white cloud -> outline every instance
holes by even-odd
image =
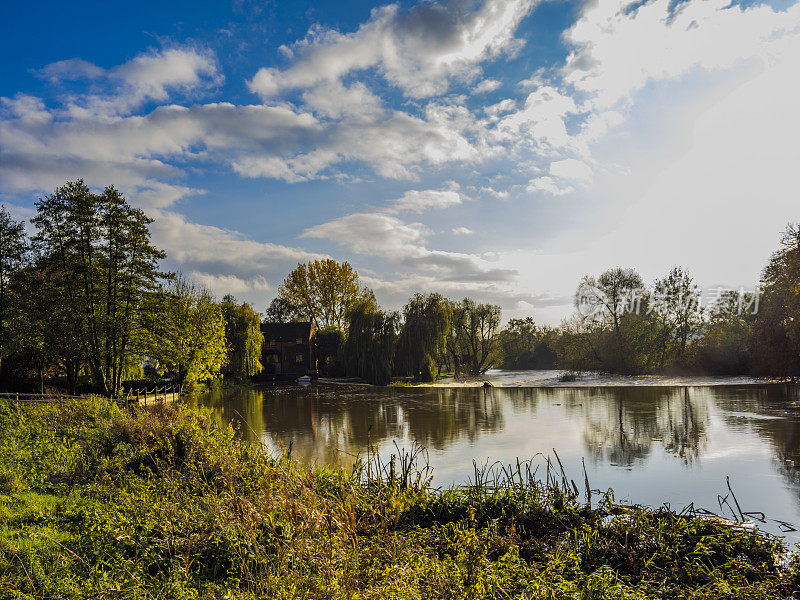
[[[161,102],[167,100],[170,92],[178,91],[185,92],[220,84],[223,80],[214,55],[206,51],[202,52],[192,48],[176,48],[139,54],[128,62],[107,70],[81,59],[71,59],[49,64],[38,72],[41,76],[53,82],[65,80],[91,80],[95,87],[101,81],[108,90],[102,93],[93,88],[90,93],[66,96],[66,110],[76,118],[111,117],[127,113],[149,100]]]
[[[463,226],[459,226],[461,227],[452,228],[451,231],[454,235],[470,235],[475,234],[473,230]]]
[[[593,176],[593,170],[585,163],[577,159],[569,158],[564,160],[555,161],[550,164],[549,170],[550,174],[558,178],[576,181],[584,183],[589,182]]]
[[[426,241],[431,232],[421,223],[407,223],[391,215],[378,213],[354,213],[306,229],[300,237],[307,238],[327,239],[346,246],[356,253],[376,257],[397,265],[436,272],[441,281],[458,281],[509,282],[517,276],[514,271],[499,267],[476,255],[427,249]]]
[[[418,98],[441,94],[446,91],[452,78],[472,79],[479,74],[478,63],[517,48],[519,44],[513,36],[518,23],[531,9],[533,0],[484,0],[478,5],[452,0],[444,2],[418,5],[405,13],[395,4],[373,9],[369,20],[354,32],[345,34],[320,27],[312,28],[305,39],[294,44],[292,49],[293,63],[285,69],[261,68],[249,83],[251,90],[266,98],[273,98],[288,90],[312,88],[322,83],[339,80],[348,74],[374,68],[391,84],[400,88],[408,96]]]
[[[525,189],[530,192],[542,192],[557,196],[561,196],[573,192],[574,188],[570,186],[560,187],[552,177],[546,176],[531,179]]]
[[[565,121],[568,116],[580,112],[574,100],[568,95],[563,93],[551,86],[544,86],[529,94],[522,109],[506,116],[498,123],[498,134],[506,141],[513,140],[521,133],[528,135],[530,144],[541,151],[552,149],[565,149],[575,145],[567,130]]]
[[[230,294],[234,296],[239,300],[246,300],[250,298],[256,298],[256,309],[260,305],[265,304],[264,300],[272,288],[264,276],[256,276],[250,279],[241,278],[234,275],[215,275],[196,271],[192,271],[186,274],[188,278],[197,282],[211,291],[217,296],[221,297]]]
[[[390,209],[391,212],[407,212],[421,213],[430,209],[442,209],[460,204],[462,203],[462,197],[456,190],[409,190],[401,197],[393,201],[393,205]]]
[[[474,87],[473,92],[475,94],[479,94],[488,93],[494,91],[499,88],[502,84],[499,80],[493,79],[483,79],[479,84]]]
[[[608,0],[586,4],[580,18],[565,35],[566,42],[575,48],[567,61],[564,71],[565,81],[581,91],[589,93],[596,107],[612,107],[652,81],[675,79],[698,67],[709,70],[733,68],[745,60],[758,57],[767,60],[780,48],[781,37],[798,35],[797,25],[800,20],[800,6],[796,4],[785,12],[776,10],[765,4],[746,6],[726,0],[691,0],[677,4],[667,0],[653,0],[631,8],[628,0]]]
[[[307,252],[301,249],[274,244],[255,241],[234,230],[190,222],[183,216],[170,211],[152,210],[147,212],[155,219],[151,227],[153,237],[159,247],[163,248],[172,260],[189,270],[217,275],[233,273],[241,277],[245,275],[254,276],[277,272],[284,272],[289,267],[294,267],[297,263],[327,256]]]

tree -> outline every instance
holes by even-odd
[[[453,361],[456,376],[463,374],[471,376],[480,376],[494,365],[498,329],[500,324],[501,310],[499,306],[487,304],[479,304],[467,298],[459,302],[450,302],[450,329],[447,339],[447,350]]]
[[[648,331],[643,327],[645,319],[641,319],[642,306],[646,307],[648,298],[641,278],[635,270],[617,267],[604,272],[597,278],[585,276],[579,285],[575,295],[575,306],[584,318],[585,346],[590,356],[603,371],[631,373],[640,371],[646,358],[637,353]]]
[[[360,285],[358,275],[348,262],[340,263],[331,259],[323,259],[300,264],[287,277],[279,289],[279,297],[297,309],[297,316],[312,321],[317,331],[333,325],[344,330],[348,327],[348,316],[355,308],[360,307],[377,310],[377,303],[372,291]]]
[[[429,382],[434,380],[437,366],[446,350],[446,340],[450,325],[450,307],[446,299],[435,293],[424,295],[418,293],[413,296],[403,309],[404,321],[396,346],[396,363],[402,374],[411,375],[415,380]]]
[[[145,314],[144,323],[148,333],[147,343],[143,348],[146,355],[175,376],[180,386],[216,378],[227,361],[228,353],[225,337],[225,320],[220,306],[208,290],[187,282],[183,277],[179,276],[171,281],[167,287],[152,295]]]
[[[32,221],[38,230],[33,242],[39,254],[51,262],[57,278],[53,284],[63,291],[62,302],[68,302],[72,315],[72,324],[83,347],[96,385],[108,396],[116,396],[120,390],[122,378],[131,361],[131,347],[136,345],[142,334],[139,319],[140,308],[144,298],[155,290],[163,274],[158,271],[158,264],[166,255],[150,243],[149,224],[153,222],[142,210],[131,207],[120,193],[110,185],[100,194],[93,194],[82,180],[68,183],[36,203],[37,215]]]
[[[593,307],[587,316],[602,320],[606,319],[611,322],[615,331],[619,333],[620,317],[626,312],[635,309],[635,304],[644,286],[641,278],[635,270],[617,267],[604,272],[597,278],[585,276],[578,288],[575,298],[576,305],[580,310],[587,305]]]
[[[280,297],[276,297],[271,302],[266,311],[264,322],[279,323],[286,323],[290,322],[298,316],[298,309],[287,300]]]
[[[11,292],[10,288],[11,278],[22,268],[26,261],[28,250],[28,245],[24,229],[23,223],[14,221],[6,209],[4,205],[0,205],[0,369],[2,365],[2,361],[10,346],[11,338],[8,319],[11,301]]]
[[[689,274],[679,267],[674,267],[667,276],[655,282],[653,291],[651,307],[658,316],[664,328],[667,339],[663,340],[662,347],[666,353],[672,354],[673,359],[680,364],[684,362],[688,342],[691,336],[698,330],[702,323],[702,315],[699,304],[700,296],[699,288],[693,281]],[[660,362],[664,362],[663,357]]]
[[[334,376],[342,374],[343,369],[342,362],[342,353],[345,342],[345,333],[337,327],[331,326],[316,332],[314,336],[315,351],[314,354],[317,360],[319,372],[327,376]]]
[[[391,382],[393,349],[399,327],[399,314],[395,312],[386,312],[375,309],[371,303],[356,306],[349,314],[349,328],[344,350],[345,366],[349,375],[360,377],[370,383],[378,385],[387,385]]]
[[[261,372],[263,368],[260,361],[264,338],[260,326],[260,315],[253,310],[248,303],[237,304],[235,298],[230,295],[226,295],[220,305],[225,323],[225,336],[228,348],[227,364],[224,370],[225,375],[236,378],[244,378],[253,376]]]
[[[778,249],[772,256],[762,276],[762,289],[761,306],[756,305],[757,313],[755,320],[753,346],[755,371],[759,374],[795,378],[800,374],[800,225],[789,225],[783,235]],[[747,305],[752,309],[755,300],[751,300]]]
[[[499,366],[505,369],[552,369],[557,359],[553,346],[554,333],[552,329],[538,327],[531,316],[523,319],[511,319],[505,329],[501,331],[498,338]]]

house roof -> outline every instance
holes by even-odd
[[[305,341],[310,339],[312,332],[312,322],[292,322],[290,323],[263,323],[260,327],[266,341],[287,342],[293,342],[300,338]]]

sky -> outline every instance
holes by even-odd
[[[229,293],[263,311],[286,275],[300,262],[323,257],[349,261],[385,308],[400,308],[411,293],[437,291],[456,300],[467,296],[501,305],[505,319],[528,316],[554,326],[573,312],[573,294],[581,278],[615,266],[635,268],[649,284],[676,266],[684,266],[704,289],[753,287],[787,224],[798,221],[800,145],[800,2],[733,2],[729,0],[569,1],[559,0],[465,0],[384,4],[360,1],[76,2],[2,2],[0,21],[0,200],[19,220],[32,217],[36,200],[67,181],[82,178],[94,189],[113,184],[153,218],[152,240],[169,254],[164,267],[182,272],[220,295]]]

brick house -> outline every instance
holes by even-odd
[[[262,349],[262,364],[264,368],[263,375],[305,375],[316,371],[316,361],[314,356],[313,339],[313,327],[311,322],[293,322],[291,323],[262,323],[261,328],[264,338]]]

